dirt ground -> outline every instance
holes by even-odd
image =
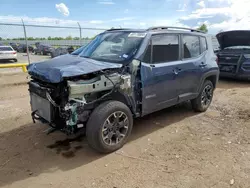
[[[33,124],[30,117],[29,99],[26,82],[26,75],[22,73],[0,73],[0,80],[0,186],[13,188],[44,187],[60,188],[81,187],[136,188],[163,187],[172,188],[176,187],[181,188],[227,188],[231,187],[240,188],[250,188],[250,83],[227,80],[222,80],[217,87],[212,105],[207,112],[198,114],[192,111],[189,103],[185,103],[175,107],[158,112],[140,119],[136,120],[129,143],[117,152],[107,155],[101,155],[96,153],[89,148],[84,137],[70,138],[59,132],[48,135],[44,132],[48,127],[39,123]]]

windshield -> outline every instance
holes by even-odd
[[[139,32],[139,33],[131,32],[133,33],[129,32],[119,31],[121,32],[114,32],[104,33],[99,35],[91,42],[84,48],[80,55],[82,57],[89,58],[102,61],[106,61],[115,63],[119,63],[124,62],[132,58],[136,53],[143,39],[146,35],[146,33]]]
[[[231,47],[227,47],[224,49],[250,49],[250,46],[229,46]]]

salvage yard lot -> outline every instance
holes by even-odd
[[[129,143],[117,152],[107,155],[100,155],[91,150],[87,145],[84,137],[70,138],[58,131],[47,136],[44,132],[48,127],[39,123],[33,124],[30,116],[29,95],[28,97],[26,74],[22,73],[0,73],[0,125],[1,129],[0,136],[0,187],[31,187],[68,187],[93,187],[126,188],[131,187],[136,188],[161,187],[206,188],[204,187],[223,188],[233,187],[242,188],[250,188],[250,99],[249,101],[250,91],[249,83],[229,80],[221,80],[217,87],[212,105],[207,112],[199,114],[192,111],[189,102],[150,115],[140,119],[136,120]]]

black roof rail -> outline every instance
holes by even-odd
[[[129,30],[129,28],[113,28],[106,30],[107,31],[120,30]]]
[[[151,27],[146,30],[148,31],[152,30],[156,30],[171,29],[186,30],[188,30],[192,32],[194,32],[205,33],[205,32],[195,29],[190,28],[180,27],[166,26],[157,26],[155,27]]]

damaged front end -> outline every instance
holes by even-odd
[[[70,134],[77,132],[80,128],[84,128],[91,114],[95,108],[103,102],[109,100],[115,100],[123,103],[129,107],[134,116],[140,116],[141,108],[141,86],[139,70],[140,63],[139,59],[140,55],[136,58],[138,52],[141,44],[146,36],[146,33],[142,31],[133,32],[128,30],[116,31],[111,30],[97,35],[94,40],[87,44],[78,56],[69,54],[57,57],[43,62],[33,63],[28,66],[28,71],[32,79],[29,84],[29,88],[31,101],[32,115],[33,119],[47,123],[56,129],[58,129]]]
[[[32,117],[34,121],[37,120],[48,124],[55,129],[60,130],[68,134],[76,133],[79,129],[84,128],[89,117],[94,108],[102,102],[106,100],[122,100],[130,106],[133,105],[134,98],[131,83],[131,76],[127,71],[121,70],[106,70],[65,79],[61,82],[56,84],[44,82],[35,78],[34,78],[29,82],[30,100],[32,112]]]

